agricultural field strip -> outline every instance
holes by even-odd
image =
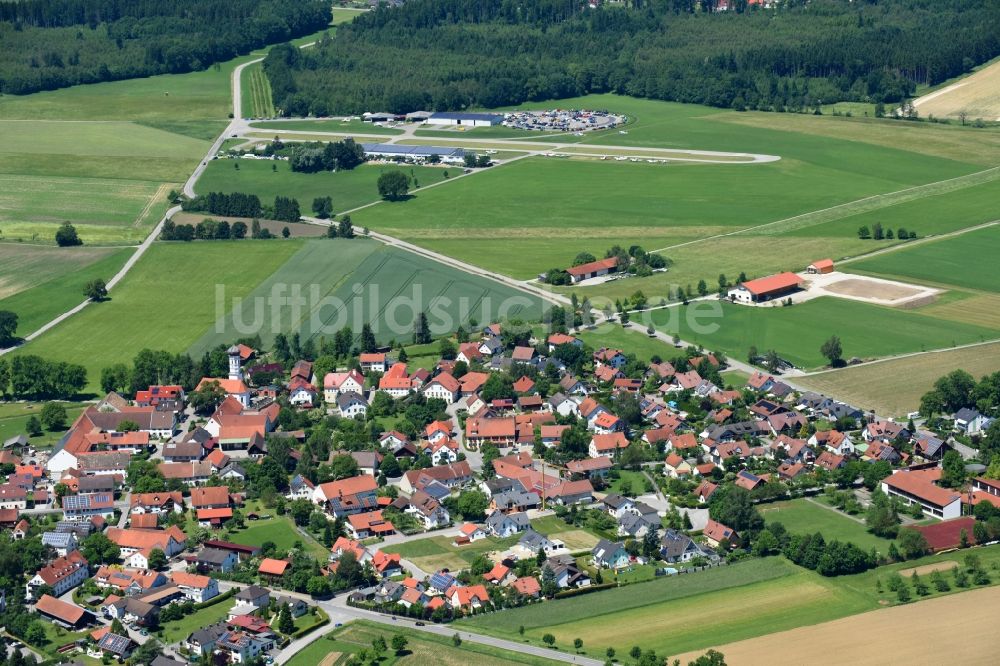
[[[797,373],[795,377],[809,377],[819,375],[831,375],[851,369],[875,365],[882,363],[931,354],[963,350],[996,344],[1000,341],[1000,337],[997,338],[952,346],[886,356],[854,364],[845,369],[831,370],[827,369],[811,371],[804,371]]]
[[[944,180],[911,187],[892,192],[874,195],[842,204],[776,221],[697,239],[653,250],[653,252],[660,252],[725,237],[745,234],[762,235],[776,235],[790,231],[817,225],[926,197],[948,193],[1000,179],[1000,167],[993,167],[977,172]]]

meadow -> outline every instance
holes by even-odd
[[[683,340],[701,344],[710,349],[723,351],[733,358],[746,358],[749,347],[754,346],[762,353],[773,348],[783,358],[802,368],[817,368],[827,363],[820,353],[820,346],[833,334],[841,337],[844,359],[881,357],[943,348],[995,339],[999,333],[995,329],[928,316],[911,310],[901,310],[833,297],[821,297],[789,307],[749,307],[726,302],[697,304],[685,307],[654,311],[651,318],[657,329],[672,333],[678,331]],[[637,315],[632,322],[645,326],[645,318]],[[721,316],[716,317],[712,310],[721,306]],[[694,317],[698,312],[708,312],[708,316]]]
[[[311,205],[314,198],[328,196],[332,197],[334,210],[339,213],[380,200],[377,185],[378,178],[383,172],[401,170],[416,181],[417,186],[424,187],[462,173],[459,168],[401,166],[382,164],[365,164],[348,171],[308,173],[293,172],[288,161],[218,159],[211,161],[196,184],[198,193],[217,192],[239,192],[257,194],[263,202],[272,202],[275,196],[289,196],[298,200],[303,215],[312,215]],[[414,201],[423,197],[425,192],[412,195]]]
[[[584,654],[603,659],[608,645],[624,655],[635,645],[656,650],[658,655],[674,655],[845,617],[897,603],[896,594],[885,589],[885,578],[894,571],[908,577],[914,568],[946,562],[961,562],[968,553],[975,553],[995,583],[1000,582],[995,568],[1000,560],[1000,546],[991,546],[970,551],[957,551],[881,567],[856,575],[826,578],[777,557],[750,560],[697,573],[664,578],[591,594],[460,620],[457,625],[480,633],[542,645],[540,638],[547,633],[553,634],[559,647],[570,650],[575,637],[584,639]],[[930,598],[948,595],[962,590],[953,586],[949,592],[931,591]],[[524,639],[518,638],[523,625]]]
[[[27,435],[26,423],[31,416],[38,416],[44,403],[22,402],[11,402],[9,403],[0,403],[0,442],[12,437],[23,434]],[[51,431],[46,430],[42,435],[30,438],[31,444],[37,448],[44,448],[55,444],[65,434],[65,429]],[[71,424],[82,411],[83,407],[76,403],[60,403],[66,408],[67,416],[67,426]]]
[[[352,655],[370,646],[376,637],[381,636],[388,642],[396,633],[405,636],[408,641],[406,651],[398,655],[390,650],[377,661],[382,666],[398,665],[403,666],[464,666],[472,661],[483,666],[507,666],[511,664],[525,664],[531,666],[553,666],[560,662],[518,652],[511,651],[466,641],[456,647],[449,637],[399,626],[389,626],[376,622],[357,620],[333,631],[300,650],[286,663],[290,666],[329,666],[343,662],[345,655]]]
[[[278,551],[286,551],[294,547],[296,543],[300,543],[305,551],[322,561],[326,559],[328,555],[327,549],[310,537],[300,534],[289,517],[285,516],[278,516],[273,518],[247,522],[247,527],[232,534],[230,539],[236,543],[253,546],[261,546],[266,542],[272,542]]]
[[[965,115],[967,123],[979,118],[987,122],[1000,120],[1000,59],[996,59],[979,67],[972,73],[957,80],[952,80],[925,96],[913,101],[922,116],[948,117],[960,120],[960,115]]]
[[[92,305],[14,353],[36,354],[48,359],[84,364],[88,372],[88,389],[97,392],[101,369],[118,362],[127,361],[143,348],[168,350],[175,353],[184,351],[217,319],[216,286],[224,285],[227,295],[245,295],[276,270],[301,247],[301,241],[258,241],[244,240],[195,243],[155,243],[112,293],[109,301]]]
[[[0,248],[0,309],[14,312],[19,316],[17,335],[24,337],[55,317],[84,301],[83,287],[86,283],[95,278],[110,279],[121,267],[132,253],[132,249],[99,248],[93,247],[61,248],[3,244]]]
[[[863,516],[853,518],[813,501],[809,499],[803,498],[789,501],[770,503],[759,507],[761,514],[768,523],[775,522],[781,523],[790,533],[801,534],[821,532],[827,541],[837,540],[856,544],[867,552],[873,547],[883,554],[887,553],[891,541],[871,534],[863,523]]]
[[[678,349],[656,338],[652,338],[646,335],[644,328],[640,327],[623,328],[617,324],[604,324],[591,330],[583,330],[578,335],[584,342],[595,349],[599,349],[603,347],[625,349],[630,353],[634,353],[640,360],[648,362],[654,355],[665,360],[682,353]]]
[[[856,405],[863,405],[881,415],[901,417],[918,409],[921,396],[929,390],[937,379],[955,369],[964,369],[978,378],[986,374],[1000,371],[1000,342],[955,350],[947,350],[898,359],[890,359],[869,364],[813,374],[795,378],[796,384]]]
[[[411,561],[422,570],[432,572],[443,568],[455,571],[467,567],[477,556],[494,551],[501,551],[516,543],[521,535],[516,535],[504,539],[489,537],[461,547],[453,545],[454,537],[437,536],[414,540],[382,547],[382,550],[388,553],[399,553],[402,557]]]
[[[382,343],[411,341],[415,317],[422,311],[427,313],[431,331],[435,336],[451,332],[473,317],[482,322],[503,318],[521,318],[528,321],[540,319],[541,302],[536,298],[482,277],[474,276],[406,251],[386,246],[368,239],[357,238],[353,240],[310,240],[276,272],[253,289],[248,298],[237,304],[227,301],[225,315],[190,348],[196,354],[216,344],[229,342],[240,335],[235,322],[259,322],[254,326],[267,344],[280,331],[298,330],[303,340],[330,336],[346,323],[358,337],[364,323],[370,323],[376,338]],[[301,307],[288,303],[276,309],[262,307],[272,293],[279,294],[282,288],[291,296],[298,289],[305,300]]]
[[[745,638],[863,611],[874,607],[873,601],[863,595],[843,589],[811,572],[798,568],[779,558],[769,558],[764,560],[753,560],[690,575],[663,578],[582,596],[460,621],[459,625],[474,631],[517,640],[520,625],[525,627],[524,636],[534,643],[545,633],[554,634],[558,646],[565,648],[576,638],[582,638],[587,656],[603,656],[607,647],[614,647],[619,654],[627,654],[635,644],[666,656],[712,644]]]
[[[848,270],[888,277],[950,287],[956,287],[994,292],[1000,292],[1000,275],[995,269],[995,262],[1000,253],[1000,226],[995,225],[938,240],[933,240],[850,263]],[[1000,198],[1000,187],[995,195]]]

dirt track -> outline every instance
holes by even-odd
[[[833,665],[872,666],[928,664],[961,664],[965,666],[997,663],[995,618],[1000,617],[1000,587],[990,587],[848,617],[829,622],[715,647],[724,654],[726,663],[732,666],[764,665],[769,666]],[[703,650],[678,656],[683,664],[702,654]]]

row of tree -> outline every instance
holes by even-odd
[[[298,222],[301,217],[301,211],[297,199],[283,196],[276,196],[272,206],[264,206],[257,195],[237,192],[230,193],[216,192],[211,192],[205,195],[197,196],[182,203],[182,209],[191,212],[204,212],[233,217],[256,218],[261,217],[268,219],[290,222]],[[243,224],[244,235],[246,229]]]
[[[362,147],[351,138],[347,138],[341,141],[327,142],[313,142],[297,144],[290,150],[289,161],[292,171],[308,173],[323,171],[350,170],[365,162],[365,156]]]
[[[86,385],[87,379],[86,369],[80,365],[57,361],[50,361],[35,355],[17,355],[8,359],[0,357],[0,395],[10,398],[29,400],[68,399],[75,397]]]
[[[169,3],[152,0],[27,0],[0,3],[0,40],[5,44],[0,53],[0,93],[23,94],[81,84],[200,70],[257,48],[325,29],[331,18],[330,4],[321,0],[177,0]]]
[[[1000,23],[1000,7],[990,0],[899,0],[877,3],[853,3],[843,0],[784,3],[774,10],[711,13],[712,2],[636,0],[627,10],[615,5],[581,11],[585,3],[545,0],[527,6],[510,0],[430,0],[391,9],[381,8],[355,19],[311,50],[274,49],[265,64],[276,107],[285,115],[356,113],[377,109],[400,113],[419,109],[454,110],[476,107],[492,108],[597,93],[612,93],[738,109],[804,110],[840,100],[899,102],[913,93],[917,84],[935,84],[962,73],[1000,53],[1000,35],[988,26]]]

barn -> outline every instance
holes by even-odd
[[[766,302],[793,293],[801,288],[803,281],[798,275],[788,272],[748,281],[738,285],[729,291],[728,296],[732,302],[750,304]]]
[[[810,274],[826,274],[834,272],[834,263],[832,259],[828,258],[815,261],[807,267],[806,272]]]
[[[583,280],[606,275],[617,270],[618,261],[617,256],[605,259],[596,261],[568,268],[567,272],[570,276],[573,283],[577,283]]]

